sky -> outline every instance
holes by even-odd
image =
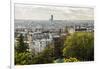
[[[34,5],[20,4],[15,4],[14,8],[15,7],[14,13],[15,11],[14,16],[15,14],[15,19],[31,20],[49,20],[52,14],[54,18],[54,20],[93,20],[94,18],[94,9],[91,7],[77,7],[65,6],[67,7],[63,6],[65,7],[53,6],[38,5]]]

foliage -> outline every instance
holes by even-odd
[[[63,52],[62,52],[64,45],[64,41],[66,36],[60,36],[60,38],[54,38],[54,53],[55,59],[62,58],[63,56]]]
[[[24,65],[27,64],[25,65],[30,64],[32,63],[32,59],[33,55],[31,53],[27,52],[23,52],[21,53],[15,52],[15,64],[18,65]]]
[[[36,64],[37,64],[54,63],[52,62],[56,63],[69,62],[85,61],[89,61],[94,60],[94,34],[91,32],[75,32],[75,33],[66,37],[67,36],[61,36],[60,38],[54,39],[54,44],[51,44],[46,47],[43,51],[37,54],[36,55],[34,51],[32,52],[27,51],[28,47],[28,46],[24,41],[22,33],[18,38],[15,48],[15,64],[17,65],[21,65]]]
[[[32,54],[26,50],[28,50],[28,45],[24,42],[24,38],[22,34],[19,34],[21,35],[17,38],[17,42],[15,46],[15,64],[19,65],[20,63],[22,65],[27,64],[31,64],[31,62],[33,54]]]
[[[89,32],[77,32],[71,35],[72,36],[67,37],[65,42],[64,45],[63,53],[64,57],[68,57],[66,58],[72,57],[76,57],[81,60],[84,61],[94,60],[94,37],[93,33]]]
[[[36,64],[42,64],[45,63],[43,64],[48,63],[52,63],[54,59],[53,52],[53,48],[51,47],[46,47],[44,51],[34,56],[32,60],[33,62],[31,63]]]
[[[76,58],[69,57],[71,58],[67,59],[69,58],[64,58],[64,62],[76,62],[80,61]]]
[[[17,40],[18,41],[15,47],[15,51],[18,52],[26,52],[28,48],[28,47],[27,43],[24,43],[24,38],[22,34],[21,33]]]
[[[58,59],[54,60],[54,63],[58,63],[71,62],[76,62],[80,61],[76,58],[73,58],[72,57],[68,58]]]
[[[53,51],[53,47],[48,47],[50,46],[46,47],[44,51],[40,53],[34,55],[33,53],[28,52],[24,52],[18,53],[20,52],[15,52],[15,64],[17,65],[21,65],[34,64],[39,64],[52,63],[54,59]]]

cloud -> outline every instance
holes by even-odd
[[[22,19],[37,20],[49,20],[51,14],[55,15],[54,16],[54,19],[57,20],[93,20],[94,16],[94,9],[92,8],[88,8],[74,7],[61,7],[47,6],[34,5],[30,5],[16,4],[15,7],[15,19]]]

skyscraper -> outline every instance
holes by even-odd
[[[53,15],[51,15],[51,21],[53,21]]]
[[[50,22],[53,23],[53,15],[51,15]]]

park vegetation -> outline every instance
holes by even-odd
[[[15,57],[14,59],[15,61],[15,65],[22,65],[37,64],[42,64],[53,63],[57,63],[72,62],[88,61],[93,61],[94,59],[94,33],[92,32],[75,32],[75,33],[68,35],[60,37],[58,41],[57,39],[55,43],[54,41],[55,44],[54,45],[50,44],[44,49],[44,51],[37,54],[33,53],[35,52],[30,52],[29,49],[28,44],[24,43],[23,37],[22,34],[19,36],[17,41],[18,41],[15,46],[15,55],[14,53]]]

